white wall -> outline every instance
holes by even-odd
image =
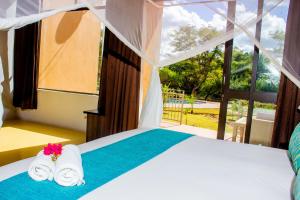
[[[28,121],[38,122],[51,125],[67,128],[80,131],[85,132],[86,128],[86,117],[83,113],[83,111],[88,110],[97,109],[98,97],[97,95],[92,95],[82,94],[63,92],[44,90],[38,90],[38,110],[23,110],[18,109],[18,115],[20,119]]]

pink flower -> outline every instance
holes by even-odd
[[[57,157],[57,156],[61,155],[62,151],[62,144],[51,144],[49,143],[48,145],[44,147],[44,152],[43,150],[44,155],[50,155],[52,154]]]
[[[52,154],[52,150],[47,146],[45,146],[43,151],[44,155],[51,155]]]
[[[60,155],[62,152],[62,145],[60,144],[53,144],[52,147],[53,153],[56,155]]]

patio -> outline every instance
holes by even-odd
[[[161,124],[161,127],[165,129],[170,130],[182,132],[188,133],[202,137],[213,139],[216,139],[217,137],[217,131],[207,129],[203,128],[196,127],[187,125],[180,125],[177,123],[175,123],[163,121]],[[232,133],[225,133],[225,137],[224,139],[228,141],[232,141]],[[240,140],[239,135],[237,135],[237,137],[236,141],[239,142]]]

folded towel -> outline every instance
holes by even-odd
[[[29,176],[34,180],[39,181],[47,180],[47,179],[51,181],[53,178],[55,170],[55,164],[52,160],[51,156],[47,155],[44,155],[43,151],[40,151],[30,165],[28,171]]]
[[[82,165],[82,163],[80,151],[78,147],[74,145],[65,145],[63,148],[62,153],[58,158],[56,161],[56,169],[54,175],[54,180],[59,184],[63,186],[72,186],[84,184],[84,180],[83,179],[84,175]]]

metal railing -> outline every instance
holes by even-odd
[[[163,90],[163,119],[180,123],[180,125],[182,124],[183,116],[183,111],[184,97],[185,95],[183,90],[171,89],[168,88]]]

